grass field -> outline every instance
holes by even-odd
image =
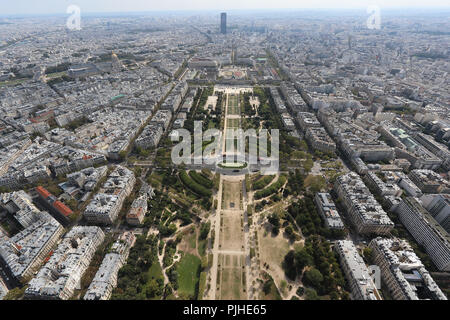
[[[221,250],[241,250],[244,242],[243,225],[243,214],[241,202],[242,196],[242,181],[224,181],[223,183],[222,208],[223,210],[221,214],[221,229],[219,242]]]
[[[0,82],[0,87],[5,86],[12,86],[20,84],[26,81],[32,80],[29,78],[21,78],[19,79],[14,79]],[[49,74],[48,74],[45,76],[49,79],[51,79],[63,76],[63,75],[67,75],[67,72],[65,71],[61,72]]]
[[[65,71],[61,71],[63,72],[59,72],[48,74],[45,76],[50,79],[51,79],[64,76],[67,76],[67,72]]]
[[[164,279],[161,267],[159,263],[156,262],[152,264],[152,265],[148,271],[149,278],[152,279]]]
[[[182,238],[183,240],[179,243],[178,247],[181,251],[202,257],[206,254],[207,246],[207,239],[197,241],[198,235],[198,231],[195,227],[191,227],[186,230],[182,233],[183,237]]]
[[[180,295],[185,298],[196,298],[196,294],[197,288],[199,282],[199,278],[201,267],[201,261],[198,257],[191,254],[185,254],[180,261],[177,266],[178,278],[178,291]]]
[[[272,265],[276,266],[281,265],[285,255],[289,252],[289,245],[288,240],[283,237],[281,233],[278,236],[274,237],[270,232],[266,234],[261,227],[258,233],[259,235],[259,242],[261,250],[260,251],[262,260]]]
[[[227,128],[239,128],[239,119],[227,119]]]
[[[229,100],[227,114],[230,115],[240,115],[240,113],[238,101],[238,96],[236,95],[229,95]]]
[[[159,279],[164,280],[164,276],[163,275],[161,266],[159,262],[157,261],[155,261],[147,272],[149,277],[149,281],[154,280],[152,279],[156,280]],[[150,299],[152,300],[160,300],[161,298],[161,296],[156,296],[152,298]]]
[[[28,80],[31,80],[29,79],[13,79],[15,80],[11,80],[0,82],[0,87],[5,86],[13,86],[24,82]]]
[[[220,273],[221,277],[220,282],[220,300],[241,300],[247,298],[245,292],[244,288],[246,287],[245,280],[245,269],[243,268],[244,264],[244,256],[232,255],[219,255],[219,262],[221,271]]]

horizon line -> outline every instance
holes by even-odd
[[[235,9],[228,9],[224,10],[220,9],[172,9],[150,10],[139,10],[135,11],[131,10],[117,11],[81,11],[82,14],[89,15],[101,15],[112,14],[116,15],[123,14],[138,14],[161,13],[209,13],[232,12],[254,12],[287,11],[292,12],[292,10],[303,11],[364,11],[368,7],[308,7],[286,8],[257,8]],[[403,7],[405,6],[380,7],[381,10],[386,12],[400,10],[406,10],[410,11],[419,10],[425,10],[429,11],[436,10],[448,10],[450,13],[450,5],[448,6],[439,6],[431,7],[421,6]],[[43,16],[64,16],[69,15],[65,12],[54,12],[50,13],[0,13],[1,18],[24,16],[32,16],[36,17]]]

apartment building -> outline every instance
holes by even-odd
[[[148,149],[156,147],[159,143],[164,131],[163,132],[163,127],[155,123],[151,123],[145,127],[140,136],[136,139],[135,143],[137,147],[144,149]]]
[[[131,225],[136,226],[141,225],[144,220],[145,215],[148,209],[148,200],[153,199],[154,193],[152,187],[147,184],[143,184],[139,193],[139,195],[133,202],[131,206],[130,210],[127,215],[126,218],[127,223]]]
[[[321,125],[314,113],[306,112],[301,112],[297,113],[297,121],[300,127],[303,131],[305,131],[309,128],[314,127],[319,128],[317,127],[321,127]]]
[[[450,194],[450,182],[441,177],[440,175],[433,171],[424,169],[422,170],[416,169],[418,170],[413,170],[409,173],[409,177],[420,190],[424,193],[432,193],[430,194],[445,193]]]
[[[314,149],[325,153],[332,152],[336,152],[336,145],[335,143],[328,134],[324,128],[320,127],[311,127],[306,130],[305,138]]]
[[[112,171],[105,183],[86,208],[83,214],[87,221],[91,223],[108,225],[113,223],[118,216],[123,204],[125,198],[129,196],[132,191],[136,181],[136,179],[133,172],[126,168],[118,165],[113,172]]]
[[[431,215],[446,231],[450,233],[450,194],[436,194],[432,195],[426,194],[428,195],[423,195],[420,199],[424,207]]]
[[[98,270],[85,295],[83,300],[109,300],[115,287],[117,286],[118,273],[120,269],[126,262],[131,248],[137,240],[132,232],[124,232],[112,246],[110,252],[106,254]]]
[[[422,245],[436,266],[441,271],[450,271],[450,236],[428,212],[423,207],[417,199],[411,197],[407,197],[401,202],[397,208],[397,213],[399,218],[402,223],[418,243]]]
[[[371,241],[369,245],[373,252],[373,261],[380,269],[383,282],[385,283],[391,295],[394,300],[448,300],[440,289],[406,240],[395,239],[384,239],[380,237]]]
[[[338,178],[334,186],[334,190],[342,201],[342,203],[351,221],[358,233],[365,234],[386,234],[393,229],[394,224],[389,218],[387,214],[375,199],[359,176],[355,172],[351,172]]]
[[[348,282],[350,288],[352,300],[382,300],[382,299],[372,278],[367,267],[352,241],[346,240],[338,240],[335,245],[334,248],[339,257],[340,263]]]
[[[381,196],[399,196],[403,193],[402,192],[401,188],[393,181],[389,181],[380,173],[381,177],[387,181],[385,182],[375,173],[373,172],[368,172],[365,177],[367,184],[375,190],[375,193]]]
[[[104,239],[104,232],[98,227],[77,226],[67,233],[48,261],[39,272],[36,277],[31,280],[25,292],[25,298],[31,299],[60,300],[68,300],[73,294],[75,289],[79,288],[81,279],[88,267],[97,249]]]
[[[64,230],[61,224],[59,223],[47,213],[44,213],[39,220],[33,223],[9,239],[0,244],[0,264],[10,277],[19,283],[28,279],[33,276],[34,272],[38,270],[60,238]]]
[[[331,197],[330,193],[316,193],[314,200],[318,211],[321,216],[324,220],[327,227],[333,229],[343,229],[344,225],[341,218]]]

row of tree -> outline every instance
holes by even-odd
[[[280,189],[286,182],[286,177],[283,175],[281,175],[276,182],[272,184],[266,188],[255,193],[255,199],[259,199],[267,197],[273,194],[278,192]]]
[[[261,178],[254,181],[252,185],[253,190],[259,190],[264,188],[271,183],[274,178],[274,175],[266,175]]]
[[[195,193],[203,197],[211,197],[212,195],[212,191],[199,184],[190,178],[188,174],[187,174],[185,170],[181,170],[179,174],[179,176],[182,182],[190,189]]]
[[[207,177],[202,174],[198,173],[195,171],[191,171],[190,170],[189,175],[192,179],[193,180],[204,187],[209,189],[213,188],[213,181],[212,181]]]

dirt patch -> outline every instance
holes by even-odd
[[[219,255],[220,273],[220,279],[219,284],[218,298],[222,300],[239,300],[246,299],[245,286],[245,280],[244,255]]]
[[[222,205],[222,209],[225,210],[238,210],[240,209],[240,205],[242,194],[242,181],[223,181],[223,188]]]
[[[193,226],[189,228],[182,232],[182,240],[178,245],[177,247],[179,251],[181,251],[195,255],[198,255],[197,248],[197,229]]]
[[[241,211],[236,211],[228,210],[226,211],[222,211],[221,216],[221,225],[220,240],[219,244],[222,251],[243,251],[244,238],[243,227],[243,217]]]
[[[278,236],[274,237],[270,231],[266,232],[266,228],[262,227],[258,229],[258,240],[260,256],[260,261],[261,269],[267,272],[269,272],[278,287],[280,287],[281,281],[285,280],[285,275],[283,270],[281,266],[283,260],[285,256],[291,249],[288,239],[283,236],[281,231]],[[266,269],[265,265],[268,266],[270,267]]]

